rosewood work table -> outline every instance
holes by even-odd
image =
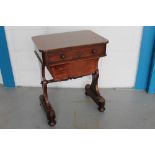
[[[36,47],[35,53],[38,59],[41,64],[41,74],[42,78],[41,82],[43,91],[43,95],[40,96],[41,105],[43,106],[47,116],[49,126],[54,126],[56,123],[56,117],[55,112],[53,108],[48,99],[47,84],[49,83],[61,81],[78,78],[83,76],[92,75],[92,83],[85,86],[85,92],[86,96],[90,96],[95,102],[98,106],[99,111],[103,112],[105,109],[105,99],[100,95],[98,87],[98,80],[99,76],[98,63],[99,58],[106,56],[106,47],[108,40],[91,31],[87,30],[82,30],[84,31],[79,31],[62,33],[45,35],[36,36],[32,37],[32,39]],[[51,81],[46,79],[45,69],[46,67],[52,77]]]

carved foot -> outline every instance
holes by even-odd
[[[40,97],[40,103],[43,107],[45,111],[47,116],[48,124],[51,126],[55,126],[56,124],[56,120],[55,119],[56,117],[55,112],[51,105],[48,103],[47,105],[46,103],[43,95],[40,95],[39,99]]]
[[[90,96],[98,106],[98,110],[101,112],[103,112],[105,109],[105,99],[96,92],[95,91],[91,89],[91,85],[87,84],[85,87],[85,92],[86,96]]]

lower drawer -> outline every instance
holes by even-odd
[[[47,67],[50,73],[55,81],[66,80],[72,78],[77,78],[82,76],[89,75],[93,73],[97,70],[98,66],[98,58],[93,58],[95,59],[91,59],[81,60],[69,62],[62,64],[51,66],[49,66]]]

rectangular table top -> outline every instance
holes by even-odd
[[[81,31],[77,31],[61,33],[45,35],[36,36],[32,37],[32,39],[35,45],[38,49],[39,51],[44,52],[45,52],[58,49],[73,47],[83,46],[88,45],[103,44],[101,43],[107,44],[108,42],[108,40],[101,36],[97,34],[92,31],[88,30],[83,30]]]

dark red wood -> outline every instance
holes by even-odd
[[[100,95],[98,85],[99,72],[97,69],[96,71],[93,75],[92,73],[92,81],[91,85],[87,84],[85,87],[85,92],[86,96],[89,96],[95,101],[98,106],[99,111],[102,112],[105,110],[105,99]]]
[[[65,63],[64,64],[60,64],[52,66],[47,66],[48,69],[52,76],[55,81],[58,81],[68,79],[77,78],[83,76],[89,75],[95,72],[97,68],[98,60],[98,58],[92,58],[94,59],[78,60],[74,61]]]
[[[108,42],[108,40],[93,32],[94,31],[86,30],[82,30],[84,31],[79,31],[69,32],[53,34],[45,35],[36,36],[32,37],[32,39],[36,46],[38,50],[45,53],[48,52],[53,52],[54,50],[67,49],[65,48],[71,49],[77,47],[84,47],[92,45],[104,44],[102,43],[107,44]]]
[[[55,50],[54,52],[45,53],[45,61],[47,65],[52,65],[60,63],[63,63],[67,61],[71,61],[91,58],[93,57],[97,57],[106,56],[106,49],[105,51],[106,46],[105,44],[102,44],[98,45],[92,45],[85,47],[76,47],[72,49],[70,49],[66,48],[68,49]]]
[[[40,100],[45,110],[47,117],[49,125],[54,126],[56,123],[55,117],[55,112],[48,99],[47,84],[54,82],[77,78],[88,75],[92,74],[92,81],[91,85],[86,85],[85,90],[85,94],[93,99],[99,107],[99,111],[105,111],[105,99],[100,95],[98,87],[98,80],[99,76],[98,65],[98,61],[100,57],[106,56],[106,45],[108,42],[108,40],[89,30],[83,30],[85,31],[70,32],[66,33],[54,34],[48,35],[36,36],[32,38],[36,46],[36,50],[35,53],[38,59],[41,64],[41,70],[42,80],[41,82],[43,91],[43,95],[40,96]],[[52,76],[52,80],[46,80],[45,73],[45,66]]]

